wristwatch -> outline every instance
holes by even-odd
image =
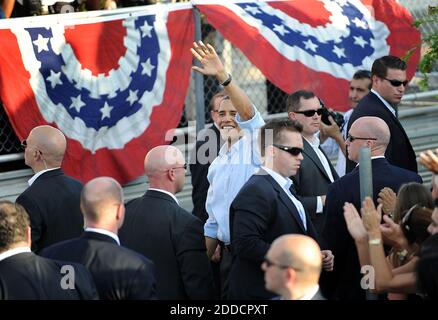
[[[231,74],[228,73],[228,78],[222,83],[220,84],[225,87],[225,86],[229,85],[232,80],[232,78]]]

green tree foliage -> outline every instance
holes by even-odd
[[[435,63],[438,59],[438,32],[434,32],[422,39],[422,44],[426,46],[426,51],[422,57],[419,64],[418,68],[420,72],[424,75],[424,79],[421,80],[419,84],[421,89],[426,89],[428,86],[428,75],[432,70]],[[426,23],[438,23],[438,6],[429,6],[428,11],[428,15],[426,18],[418,20],[414,24],[417,28]],[[410,56],[416,48],[410,50],[405,57],[405,58],[409,59]]]

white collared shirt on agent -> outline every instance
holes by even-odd
[[[60,167],[55,167],[57,168],[51,168],[43,170],[40,171],[34,174],[28,181],[28,185],[30,186],[34,183],[36,179],[46,172],[51,171],[58,169],[60,169]]]
[[[172,197],[179,206],[179,202],[175,195],[165,190],[156,188],[149,188],[148,190],[160,192],[164,193]]]
[[[26,253],[26,252],[30,253],[31,251],[29,247],[16,247],[18,248],[11,249],[4,252],[0,254],[0,261],[1,261],[12,256],[22,253]]]
[[[278,184],[285,192],[291,200],[295,206],[299,214],[304,226],[305,230],[307,230],[307,226],[306,215],[305,210],[301,202],[291,193],[290,188],[291,187],[293,183],[291,179],[287,177],[282,176],[276,172],[266,167],[262,166],[261,168],[267,172]]]
[[[99,228],[95,228],[87,227],[85,229],[86,232],[93,232],[102,234],[108,236],[112,238],[116,241],[118,245],[120,245],[120,241],[118,235],[108,230],[103,229]]]
[[[312,147],[321,162],[321,163],[331,182],[334,182],[333,174],[332,173],[329,165],[328,160],[319,148],[320,143],[319,139],[316,133],[313,137],[313,141],[307,139],[303,137]],[[318,213],[322,213],[323,211],[323,207],[322,200],[320,196],[318,196],[317,199],[317,205],[316,212]]]
[[[257,109],[253,105],[254,115],[250,120],[241,122],[239,114],[236,118],[236,121],[242,129],[246,130],[246,134],[236,142],[228,149],[227,142],[223,145],[218,155],[209,168],[207,178],[210,184],[207,195],[206,204],[206,210],[209,216],[204,226],[204,235],[211,238],[219,240],[228,245],[230,243],[229,210],[231,204],[235,197],[242,187],[248,180],[261,166],[261,160],[258,145],[258,129],[262,127],[265,123]]]
[[[379,93],[373,89],[371,89],[371,92],[375,94],[382,102],[393,115],[396,116],[396,113],[394,108],[382,97],[381,97]]]
[[[381,158],[385,158],[385,156],[373,156],[369,158],[372,160]],[[359,163],[357,163],[356,166],[357,168],[359,165]]]
[[[312,300],[312,298],[316,295],[319,290],[319,285],[316,285],[310,289],[307,293],[298,299],[299,300]]]

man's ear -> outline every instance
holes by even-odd
[[[175,170],[173,169],[169,169],[167,172],[168,177],[170,181],[174,181],[176,179],[175,174]]]
[[[287,113],[289,114],[288,115],[289,119],[294,120],[296,120],[296,113],[291,111]]]
[[[31,237],[31,230],[30,226],[28,226],[26,232],[26,239],[29,247],[31,247],[32,242]]]
[[[293,285],[296,281],[296,271],[292,268],[288,268],[286,274],[286,275],[288,282],[292,283]]]
[[[117,208],[117,211],[116,216],[117,220],[119,220],[123,219],[125,212],[125,208],[124,203],[120,203]]]

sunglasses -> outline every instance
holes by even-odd
[[[268,268],[274,266],[275,266],[282,269],[287,269],[291,267],[292,266],[284,266],[286,265],[277,264],[273,262],[266,257],[264,257],[263,262],[265,263]]]
[[[398,87],[403,84],[403,85],[405,88],[408,83],[408,80],[403,81],[388,79],[384,77],[382,78],[386,80],[393,86],[396,87]]]
[[[27,141],[28,140],[24,139],[21,141],[21,147],[25,149],[27,146]]]
[[[293,266],[289,266],[278,264],[273,262],[268,258],[265,256],[263,260],[263,261],[266,265],[269,268],[273,266],[277,267],[281,269],[286,269],[291,268],[295,270],[296,271],[302,271],[302,269],[296,268]]]
[[[355,140],[375,140],[373,141],[377,140],[377,138],[363,137],[355,137],[350,134],[349,135],[348,133],[346,141],[347,140],[351,142],[353,142]]]
[[[306,116],[307,117],[313,117],[315,114],[316,112],[318,115],[322,115],[323,113],[324,108],[318,108],[320,109],[313,110],[297,111],[295,111],[295,113],[302,114]]]
[[[187,170],[187,164],[182,165],[184,166],[173,167],[172,169],[185,168],[183,169]]]
[[[275,144],[273,144],[273,146],[290,154],[293,156],[298,156],[301,152],[302,154],[303,150],[302,148],[294,147],[289,147],[281,145]]]

